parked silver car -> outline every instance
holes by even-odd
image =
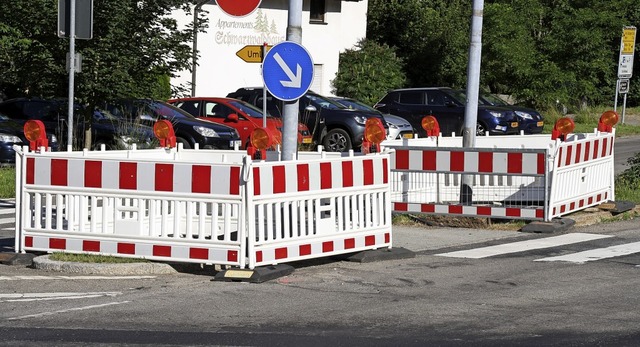
[[[407,138],[413,138],[415,131],[409,122],[402,118],[389,114],[382,114],[388,126],[387,140]],[[333,97],[330,98],[340,103],[349,108],[371,112],[381,112],[371,107],[360,101],[351,98]]]

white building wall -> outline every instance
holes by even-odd
[[[235,54],[246,45],[260,45],[264,42],[273,45],[285,40],[288,17],[288,0],[262,0],[259,9],[244,17],[233,17],[223,13],[215,3],[204,5],[204,10],[208,11],[209,27],[206,33],[198,33],[198,48],[200,55],[196,79],[196,96],[224,96],[240,87],[253,86],[262,86],[261,67],[259,63],[246,63]],[[366,36],[366,22],[367,0],[353,1],[326,0],[325,24],[310,24],[309,0],[304,0],[302,19],[302,44],[311,55],[315,66],[321,68],[321,73],[316,72],[315,76],[322,78],[314,81],[311,89],[321,94],[331,95],[331,82],[338,71],[339,53],[354,46],[357,41]],[[191,82],[192,76],[191,71],[184,71],[171,81],[173,85],[187,85]],[[175,16],[181,25],[185,25],[193,21],[193,16]],[[259,18],[267,19],[269,32],[262,32],[259,28]]]

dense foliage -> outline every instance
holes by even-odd
[[[340,54],[340,70],[332,82],[335,94],[356,99],[372,105],[380,99],[388,89],[402,87],[405,82],[405,74],[403,70],[402,62],[396,55],[394,50],[385,45],[380,45],[373,41],[361,40],[354,49],[349,49]]]
[[[103,101],[126,97],[142,97],[167,98],[171,92],[167,79],[177,72],[191,67],[193,28],[178,28],[176,20],[171,17],[172,12],[181,9],[185,10],[184,14],[190,18],[191,1],[177,0],[101,0],[93,2],[93,38],[89,40],[76,39],[75,50],[82,55],[81,72],[76,74],[74,93],[77,102],[88,106],[85,120],[89,117],[95,105]],[[0,10],[0,91],[7,97],[23,96],[52,97],[66,97],[68,93],[68,73],[65,66],[66,56],[69,49],[69,39],[57,37],[58,0],[12,0],[2,2]],[[177,87],[184,90],[185,86]]]
[[[575,109],[588,105],[612,103],[615,93],[621,33],[623,26],[640,26],[640,7],[635,0],[496,0],[485,1],[483,18],[481,87],[492,92],[512,94],[522,101],[538,106],[548,106],[558,102]],[[465,88],[472,0],[369,0],[367,39],[396,48],[397,54],[404,61],[408,87],[427,86],[450,86],[456,88]],[[629,106],[640,105],[640,87],[634,86],[633,79],[628,101]],[[634,69],[635,79],[640,73],[640,64],[636,62]]]

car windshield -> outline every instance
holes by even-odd
[[[233,100],[235,101],[230,101],[230,104],[241,111],[242,112],[253,118],[262,118],[263,114],[261,110],[254,106],[248,103],[238,100]],[[267,117],[271,117],[270,115]]]
[[[170,120],[176,118],[183,119],[187,118],[191,119],[195,118],[195,117],[179,108],[169,104],[162,102],[154,101],[143,105],[139,105],[141,110],[148,108],[153,112],[156,117],[161,117]]]
[[[488,104],[495,106],[508,106],[508,104],[497,96],[490,94],[483,94],[480,99],[484,99]]]
[[[315,94],[308,93],[305,97],[314,103],[325,109],[345,109],[347,108],[343,105],[337,102],[325,97]]]
[[[351,99],[334,99],[338,102],[342,104],[348,108],[352,108],[352,109],[365,111],[372,112],[379,112],[379,111],[359,101]]]

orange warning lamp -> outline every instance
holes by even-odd
[[[364,137],[362,145],[362,153],[370,153],[373,145],[375,148],[374,152],[380,152],[380,143],[385,140],[386,136],[386,132],[383,125],[381,120],[378,118],[368,118],[365,124]]]
[[[161,147],[176,147],[176,138],[174,130],[172,125],[170,121],[166,120],[158,120],[154,125],[154,135],[158,138]]]
[[[427,132],[427,136],[438,136],[440,132],[439,124],[437,120],[434,116],[430,115],[423,117],[421,121],[421,125],[426,132]]]
[[[37,120],[28,120],[24,125],[23,129],[25,136],[29,142],[29,146],[30,150],[35,151],[41,147],[48,147],[48,141],[44,125],[41,121]]]
[[[262,127],[254,129],[250,137],[250,145],[247,149],[247,153],[254,159],[266,158],[266,149],[267,149],[274,145],[277,139],[272,132],[272,130],[267,128]]]
[[[613,131],[613,126],[618,123],[619,119],[619,115],[615,111],[609,110],[610,111],[605,111],[601,116],[598,123],[598,131],[605,132],[609,132],[609,133]]]
[[[561,141],[565,140],[567,135],[574,131],[575,125],[574,121],[570,118],[564,117],[557,120],[552,131],[552,140],[560,139]]]

